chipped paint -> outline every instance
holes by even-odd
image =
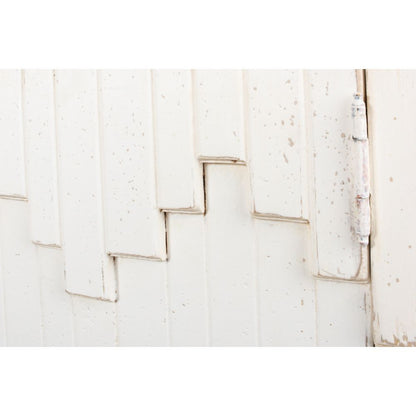
[[[354,197],[352,209],[353,221],[355,231],[361,244],[368,245],[370,232],[370,206],[369,202],[370,196],[369,152],[367,132],[366,111],[365,103],[361,94],[355,93],[352,108],[353,131],[352,134],[353,143],[352,150],[352,154],[354,161],[354,167],[353,171],[354,179],[354,191],[353,195]]]
[[[370,308],[368,246],[357,244],[348,212],[353,168],[347,160],[352,148],[350,98],[357,86],[355,71],[250,70],[244,71],[57,71],[54,85],[49,74],[44,73],[45,83],[37,85],[38,70],[32,71],[32,90],[26,82],[23,119],[33,144],[26,150],[33,154],[40,135],[46,141],[36,160],[45,167],[33,173],[28,184],[28,203],[0,200],[0,246],[8,333],[23,343],[68,345],[149,345],[160,346],[255,345],[286,346],[341,345],[372,345],[372,335],[367,324]],[[12,185],[6,196],[20,195],[16,178],[25,175],[18,159],[14,170],[0,166],[0,170],[20,172],[5,179]],[[318,279],[313,266],[318,255],[310,249],[314,240],[320,240]],[[41,290],[37,290],[36,269],[39,255],[42,261]],[[40,192],[57,182],[57,200],[47,201],[54,192]],[[12,141],[9,151],[19,155],[18,142]],[[28,233],[31,220],[37,223],[35,235]],[[11,124],[18,138],[20,126]],[[62,232],[62,246],[57,247]]]

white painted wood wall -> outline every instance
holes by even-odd
[[[414,272],[416,265],[416,222],[415,218],[416,198],[415,166],[416,154],[416,71],[370,70],[367,77],[368,93],[370,143],[372,143],[373,167],[372,225],[373,229],[371,253],[374,317],[374,340],[376,345],[385,346],[416,346],[416,279]]]
[[[351,106],[353,93],[362,88],[360,71],[182,70],[57,70],[1,70],[0,81],[0,344],[11,346],[257,346],[372,346],[371,299],[366,250],[362,250],[351,228],[351,168],[349,159],[351,135]],[[392,201],[387,216],[394,217]],[[379,158],[388,157],[382,148]],[[391,333],[387,317],[387,333]]]

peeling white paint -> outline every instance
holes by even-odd
[[[353,193],[365,200],[367,182],[354,182],[353,174],[365,179],[367,155],[360,145],[366,141],[360,100],[354,123],[351,118],[351,98],[359,83],[355,71],[159,70],[98,71],[57,70],[54,84],[51,71],[27,71],[27,82],[23,90],[23,107],[19,104],[20,72],[0,72],[0,107],[8,117],[0,121],[1,159],[8,159],[0,168],[0,277],[0,345],[154,346],[265,345],[270,346],[371,345],[368,247],[358,241],[352,226],[364,237],[364,222],[351,220],[350,205]],[[25,186],[26,168],[29,174],[27,202]],[[22,116],[27,137],[23,143]]]
[[[361,244],[367,245],[369,241],[370,229],[370,181],[369,158],[369,147],[367,134],[366,107],[362,95],[357,93],[354,96],[352,107],[352,115],[353,125],[352,138],[353,142],[352,149],[352,160],[354,184],[352,211],[355,231]]]

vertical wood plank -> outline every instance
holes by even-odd
[[[303,80],[302,71],[276,70],[251,70],[246,72],[247,104],[247,119],[249,150],[248,156],[253,194],[254,213],[261,216],[278,217],[288,217],[292,219],[307,219],[307,213],[305,185],[307,173],[305,141],[305,126]]]
[[[166,271],[166,263],[137,259],[117,258],[120,298],[117,304],[119,339],[120,346],[169,346],[169,332],[167,314],[168,308]]]
[[[247,169],[242,166],[216,165],[206,165],[207,197],[207,210],[205,227],[206,239],[206,264],[210,312],[212,345],[216,346],[249,345],[256,345],[257,341],[256,292],[256,283],[253,270],[254,254],[254,243],[253,220],[250,214],[249,181]]]
[[[59,209],[57,179],[57,161],[55,129],[54,96],[54,85],[53,72],[48,70],[25,70],[24,75],[24,85],[23,94],[24,112],[23,117],[25,134],[26,154],[27,183],[30,212],[30,220],[32,240],[37,243],[56,246],[60,246]]]
[[[117,336],[117,327],[116,308],[115,303],[106,301],[99,300],[82,296],[72,296],[74,329],[74,342],[75,346],[88,347],[113,347],[118,345]]]
[[[39,268],[39,273],[41,292],[42,311],[43,333],[43,340],[44,346],[63,346],[67,347],[73,345],[73,329],[72,306],[71,295],[65,291],[64,270],[63,254],[62,250],[39,246],[36,249]]]
[[[257,271],[258,277],[260,345],[271,346],[314,346],[316,339],[315,325],[316,321],[315,310],[315,282],[310,270],[308,249],[305,243],[311,236],[306,225],[284,222],[256,221],[255,223],[258,257]]]
[[[26,197],[24,145],[22,122],[22,104],[21,99],[22,85],[21,81],[22,75],[20,70],[0,70],[0,130],[1,134],[0,147],[0,197],[22,198]]]
[[[169,306],[169,320],[171,335],[171,342],[173,346],[207,346],[209,341],[207,290],[204,262],[204,218],[200,216],[194,216],[179,214],[168,214],[169,260],[167,264],[167,275],[170,305]]]
[[[150,71],[124,70],[100,71],[99,75],[103,153],[103,187],[106,233],[106,244],[108,252],[114,254],[138,256],[165,259],[166,253],[164,216],[156,206],[153,138],[151,83]]]
[[[340,282],[326,281],[322,279],[316,279],[317,326],[317,346],[329,346],[352,347],[359,346],[363,347],[372,345],[371,324],[371,302],[369,288],[369,284],[361,284],[346,282]]]
[[[62,220],[62,234],[65,265],[66,287],[69,292],[87,296],[112,300],[116,299],[115,273],[113,259],[106,254],[104,243],[100,151],[97,108],[97,81],[95,71],[85,70],[58,70],[56,74],[56,98],[58,158],[58,168],[60,187],[60,201]]]
[[[153,75],[153,80],[155,132],[155,147],[157,182],[157,193],[158,207],[167,211],[191,211],[204,212],[204,199],[202,177],[202,166],[197,160],[194,143],[194,139],[192,98],[193,92],[191,71],[177,70],[154,70]]]
[[[358,274],[361,262],[361,248],[353,230],[351,217],[352,195],[352,175],[350,163],[350,135],[352,126],[351,115],[352,96],[357,88],[355,70],[337,70],[333,71],[305,71],[306,109],[308,123],[307,127],[311,158],[312,171],[311,196],[311,222],[315,254],[315,273],[324,277],[347,279],[361,278]]]
[[[36,251],[36,247],[31,243],[29,229],[29,215],[27,202],[10,200],[0,200],[0,241],[4,292],[7,341],[7,346],[42,346],[42,329],[41,308],[40,289]]]
[[[3,279],[2,255],[1,245],[0,248],[0,347],[5,346],[7,345],[6,326],[6,317],[5,312],[6,314],[5,303],[5,289]],[[1,211],[0,214],[1,216]]]
[[[373,232],[371,237],[372,287],[374,306],[374,332],[376,345],[416,346],[416,280],[413,273],[416,268],[416,222],[414,209],[416,202],[416,184],[414,180],[416,151],[416,121],[414,115],[416,104],[416,70],[369,70],[367,74],[367,89],[369,120],[369,135],[373,165],[372,208]]]
[[[196,70],[194,74],[195,116],[195,124],[197,144],[197,153],[200,160],[223,161],[234,162],[245,161],[245,147],[243,106],[242,71],[230,70]]]

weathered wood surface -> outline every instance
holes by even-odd
[[[355,71],[163,70],[68,70],[48,71],[29,70],[23,73],[10,71],[1,72],[0,148],[6,164],[0,165],[0,345],[153,346],[222,346],[229,345],[300,346],[371,345],[369,284],[353,283],[362,255],[350,230],[348,145],[352,97],[357,87]]]
[[[416,263],[416,222],[414,212],[416,201],[416,185],[414,179],[416,151],[416,120],[413,112],[416,107],[416,71],[402,71],[370,70],[367,75],[368,87],[367,92],[369,115],[369,136],[373,159],[372,229],[371,246],[373,299],[374,309],[374,335],[376,345],[416,346],[416,279],[413,273]]]
[[[25,163],[24,156],[24,141],[22,115],[22,72],[18,70],[0,70],[0,130],[1,134],[0,145],[0,196],[4,197],[21,199],[26,197]]]
[[[56,74],[56,122],[58,158],[59,191],[62,222],[62,241],[64,252],[66,287],[69,292],[86,296],[114,300],[116,296],[115,281],[115,271],[113,261],[106,253],[104,239],[104,217],[102,195],[100,138],[98,112],[97,77],[96,71],[86,70],[79,71],[59,70]]]
[[[26,148],[26,156],[27,182],[31,221],[31,233],[33,241],[39,244],[51,246],[61,246],[58,192],[56,136],[55,119],[55,99],[54,76],[53,71],[25,70],[23,80],[23,118]]]

